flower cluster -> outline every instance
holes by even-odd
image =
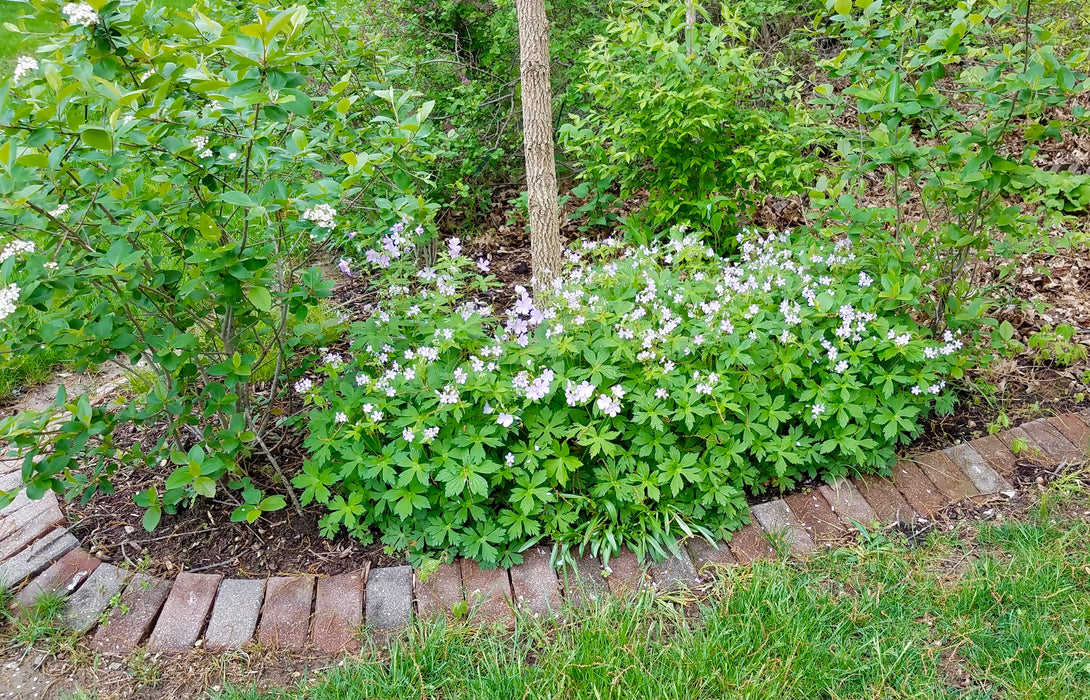
[[[739,258],[721,258],[688,231],[652,245],[625,247],[614,239],[578,242],[567,251],[568,266],[545,293],[515,287],[510,307],[498,314],[471,293],[496,283],[476,261],[464,256],[460,239],[449,239],[432,267],[390,264],[412,246],[402,226],[389,230],[373,264],[386,270],[382,289],[343,368],[323,367],[328,378],[313,396],[310,447],[328,456],[331,474],[364,449],[375,460],[389,459],[406,470],[343,477],[337,491],[399,504],[396,529],[423,548],[448,548],[493,564],[541,532],[562,543],[596,538],[588,527],[659,530],[665,512],[720,534],[738,525],[746,491],[880,467],[894,459],[894,446],[916,434],[925,411],[952,406],[944,378],[967,361],[956,333],[937,343],[897,306],[872,292],[875,274],[867,271],[848,240],[824,241],[747,232],[739,242]],[[494,527],[504,532],[484,548],[475,533]]]
[[[335,228],[336,224],[335,219],[337,212],[331,205],[322,203],[304,211],[302,218],[307,221],[311,221],[320,228],[331,230]]]
[[[28,56],[21,56],[17,58],[12,77],[14,82],[17,82],[30,73],[39,68],[39,63],[35,58]]]
[[[91,6],[85,2],[69,3],[64,6],[62,11],[68,18],[71,25],[77,25],[87,27],[93,26],[99,22],[99,16]]]
[[[15,312],[16,308],[15,302],[18,300],[22,289],[15,283],[11,283],[5,288],[0,288],[0,322]]]
[[[28,240],[15,239],[8,242],[0,252],[0,263],[19,254],[24,253],[32,253],[35,249],[35,244]]]

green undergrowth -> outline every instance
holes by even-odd
[[[460,623],[421,623],[404,642],[333,671],[316,682],[276,692],[234,688],[213,696],[220,700],[330,700],[344,698],[870,698],[1090,698],[1090,560],[1087,498],[1071,481],[1023,519],[944,529],[913,542],[900,535],[874,535],[856,546],[827,552],[805,563],[766,563],[725,572],[700,608],[701,618],[681,612],[674,602],[647,597],[629,604],[609,603],[590,611],[567,613],[563,623],[541,626],[526,621],[514,634]]]

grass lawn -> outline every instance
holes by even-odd
[[[1065,495],[1062,488],[1051,493],[1052,502],[1021,521],[994,522],[930,535],[917,547],[901,537],[876,536],[859,546],[828,553],[804,564],[772,563],[727,572],[702,607],[700,619],[680,613],[675,603],[645,599],[634,605],[608,605],[590,612],[569,614],[565,623],[512,633],[476,629],[464,624],[431,624],[415,630],[407,641],[295,688],[275,691],[234,688],[215,696],[223,700],[383,698],[614,698],[628,700],[635,698],[917,698],[1026,699],[1090,698],[1090,503],[1084,494]]]

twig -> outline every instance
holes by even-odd
[[[301,505],[291,484],[286,478],[278,463],[259,434],[257,441],[279,477],[283,483],[290,499],[298,515],[303,516],[303,511]]]

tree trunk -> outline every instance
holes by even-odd
[[[551,102],[549,27],[543,0],[516,0],[520,46],[524,149],[531,245],[532,271],[536,287],[546,286],[561,269],[561,249],[556,171],[555,164]]]

